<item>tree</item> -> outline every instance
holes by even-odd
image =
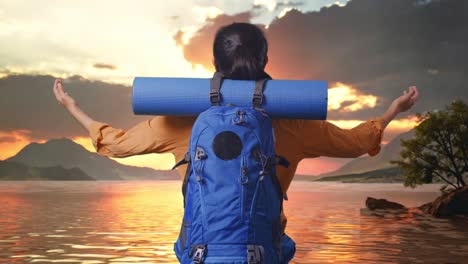
[[[405,179],[404,185],[409,186],[413,188],[420,184],[426,183],[430,183],[437,179],[454,188],[459,188],[466,185],[468,174],[468,105],[461,100],[455,100],[442,111],[430,111],[426,113],[417,115],[421,123],[415,128],[415,136],[411,139],[401,141],[402,150],[400,153],[400,159],[395,161],[391,161],[392,164],[396,164],[400,167]]]

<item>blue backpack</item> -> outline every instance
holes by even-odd
[[[282,208],[283,194],[276,173],[276,164],[288,166],[288,161],[275,154],[275,142],[271,119],[261,107],[263,100],[263,88],[267,79],[256,81],[252,107],[225,105],[220,105],[221,101],[220,89],[223,77],[220,73],[216,73],[211,81],[210,95],[211,107],[199,115],[192,128],[189,149],[184,159],[174,167],[188,163],[187,170],[182,187],[184,199],[184,215],[179,236],[173,248],[179,261],[183,264],[195,263],[256,264],[276,264],[289,263],[295,252],[295,244],[283,231],[280,218]]]

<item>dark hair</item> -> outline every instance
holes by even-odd
[[[264,70],[267,60],[268,43],[261,29],[254,25],[249,23],[233,23],[223,27],[218,30],[215,37],[213,46],[214,62],[216,71],[221,72],[226,78],[246,80],[256,80],[270,77]]]

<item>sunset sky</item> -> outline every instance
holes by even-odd
[[[230,1],[204,0],[194,1],[19,1],[0,0],[0,87],[2,94],[0,101],[0,159],[9,158],[30,142],[44,142],[51,138],[68,137],[90,150],[94,151],[87,135],[55,101],[51,88],[55,77],[64,78],[64,86],[85,111],[98,120],[126,130],[149,116],[134,116],[131,109],[131,84],[134,76],[195,77],[209,78],[213,73],[211,47],[216,29],[228,23],[246,21],[258,24],[264,29],[269,43],[269,62],[266,70],[276,79],[320,79],[329,81],[329,121],[343,128],[351,128],[368,119],[381,115],[394,98],[410,85],[417,85],[422,97],[417,106],[409,112],[400,114],[384,134],[384,144],[400,133],[410,130],[416,124],[415,113],[439,108],[457,98],[468,98],[465,87],[467,63],[458,54],[467,42],[461,35],[467,28],[467,20],[463,14],[463,8],[456,6],[462,1],[448,0],[433,1],[409,0],[388,1],[380,0],[356,0],[278,1],[274,0]],[[126,164],[164,169],[170,168],[174,162],[171,154],[152,154],[116,160]],[[334,170],[350,159],[319,158],[302,162],[297,172],[304,174],[318,174]]]

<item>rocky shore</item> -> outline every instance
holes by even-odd
[[[383,199],[377,199],[372,197],[368,197],[365,202],[367,210],[361,210],[361,213],[371,215],[379,215],[379,213],[385,213],[392,212],[396,213],[401,212],[405,212],[411,209],[417,209],[423,212],[438,218],[450,218],[456,216],[464,216],[468,217],[468,185],[460,188],[455,189],[445,192],[433,201],[414,208],[408,208],[401,204]]]

